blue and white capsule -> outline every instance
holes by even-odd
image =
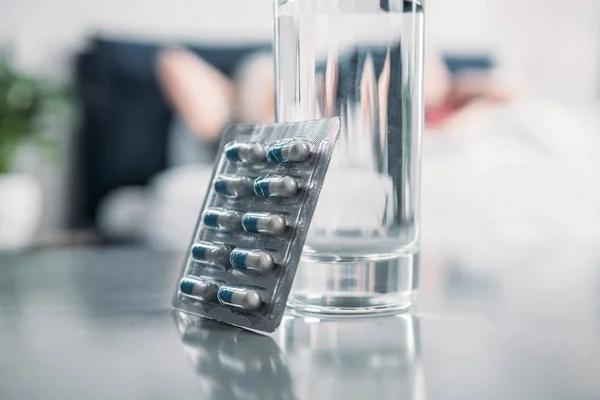
[[[262,212],[245,213],[242,219],[242,226],[245,231],[251,233],[258,233],[270,235],[280,235],[284,233],[287,226],[285,218],[281,215],[273,213]]]
[[[230,262],[233,267],[242,270],[254,270],[263,273],[271,271],[274,268],[275,264],[274,260],[271,254],[260,250],[243,249],[235,248],[230,254]]]
[[[298,192],[299,186],[297,180],[291,176],[271,175],[268,175],[254,179],[254,192],[257,196],[265,198],[274,197],[282,197],[289,198],[294,196]]]
[[[253,192],[253,181],[251,178],[244,176],[235,176],[223,175],[215,179],[213,186],[217,193],[222,196],[232,198],[239,198],[247,196]]]
[[[190,277],[185,277],[180,280],[179,287],[180,293],[184,296],[209,302],[217,302],[218,286],[203,279]]]
[[[199,262],[208,262],[216,265],[225,266],[229,266],[229,261],[232,250],[232,246],[218,245],[206,242],[199,242],[192,245],[190,253],[193,260]]]
[[[207,209],[203,214],[202,221],[207,228],[226,231],[236,231],[241,230],[242,226],[241,223],[243,214],[239,212],[231,210],[213,209]]]
[[[311,154],[311,147],[308,141],[297,139],[290,139],[270,145],[266,154],[268,161],[276,163],[297,162],[305,161]]]
[[[260,308],[262,301],[260,294],[256,291],[251,289],[229,286],[220,286],[217,294],[217,298],[220,303],[225,305],[234,307],[249,311],[254,311]]]
[[[245,143],[237,142],[229,143],[225,148],[225,155],[229,161],[243,163],[258,163],[264,161],[266,157],[266,149],[264,145],[256,142]]]

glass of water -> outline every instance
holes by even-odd
[[[414,302],[418,286],[419,264],[419,223],[421,139],[423,124],[423,4],[416,0],[275,0],[276,118],[279,122],[307,120],[339,116],[342,121],[342,129],[312,223],[289,301],[290,307],[309,312],[358,314],[402,310]]]

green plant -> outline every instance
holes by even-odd
[[[54,140],[42,134],[45,128],[43,115],[47,114],[64,112],[68,105],[69,94],[67,90],[56,84],[21,73],[14,68],[8,60],[6,53],[0,51],[0,174],[10,172],[17,150],[25,143],[35,144],[40,151],[46,154],[50,153],[56,144]]]

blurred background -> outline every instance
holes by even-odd
[[[134,243],[179,250],[187,245],[202,201],[219,132],[228,121],[268,122],[273,120],[272,1],[142,0],[119,1],[61,0],[4,0],[0,2],[0,212],[0,250],[15,251],[52,246]],[[473,242],[496,246],[529,246],[542,243],[600,243],[600,185],[600,0],[428,0],[426,4],[426,126],[423,149],[423,239],[438,246],[478,253],[486,250]]]

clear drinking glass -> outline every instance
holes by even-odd
[[[423,123],[422,77],[423,73],[423,9],[421,0],[275,0],[276,119],[281,122],[341,116],[342,129],[312,223],[289,301],[290,306],[305,311],[329,313],[366,313],[397,310],[409,307],[415,299],[419,272],[419,214],[421,139]]]

